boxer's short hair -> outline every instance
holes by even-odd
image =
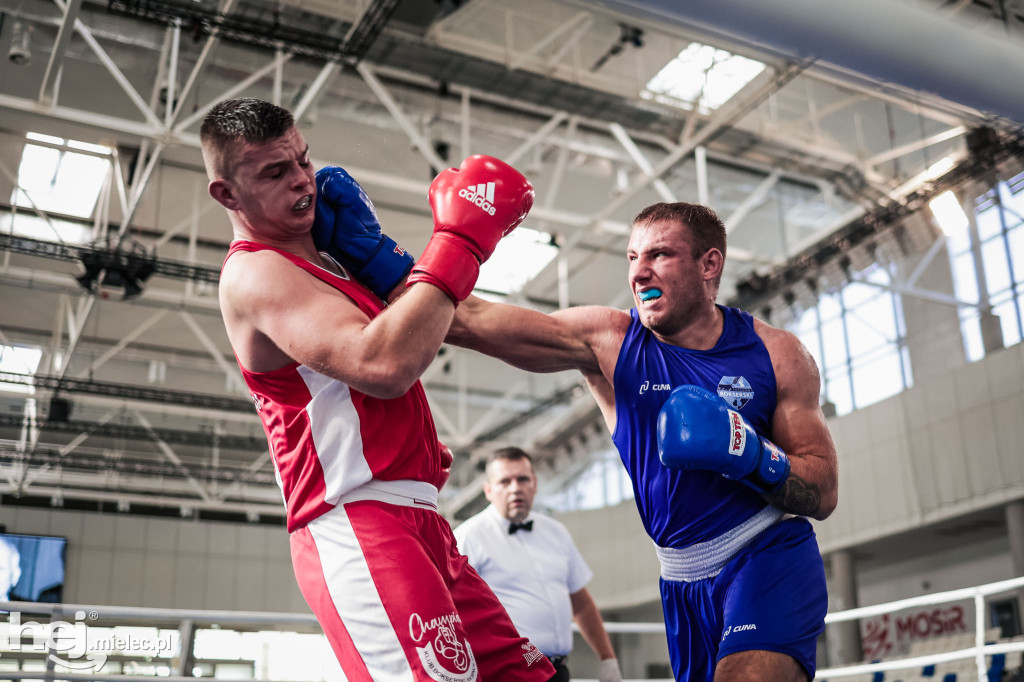
[[[213,177],[230,177],[234,170],[232,163],[234,157],[230,152],[234,146],[240,143],[261,143],[281,137],[295,125],[294,117],[287,109],[256,98],[242,97],[223,101],[215,105],[205,116],[200,129],[200,138],[209,171]]]
[[[676,222],[689,228],[692,236],[693,254],[696,259],[715,247],[725,256],[727,243],[726,230],[723,222],[713,210],[704,205],[681,202],[673,203],[656,203],[642,210],[633,220],[633,226],[644,225],[664,221]]]

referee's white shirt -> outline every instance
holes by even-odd
[[[550,656],[568,655],[572,647],[572,607],[569,595],[582,589],[594,575],[577,549],[564,525],[553,518],[533,512],[525,519],[534,521],[532,531],[520,530],[512,535],[508,533],[510,522],[499,514],[492,504],[486,509],[462,523],[454,531],[460,550],[499,598],[521,635],[528,638],[544,654]]]

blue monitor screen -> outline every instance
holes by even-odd
[[[0,533],[0,600],[61,603],[65,574],[65,559],[67,539],[59,537],[10,534]]]

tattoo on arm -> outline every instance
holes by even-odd
[[[810,516],[817,512],[821,502],[821,493],[818,486],[803,479],[792,472],[780,490],[768,498],[773,505],[787,512],[800,515]]]

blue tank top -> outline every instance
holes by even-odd
[[[717,393],[744,417],[757,433],[770,439],[772,418],[776,405],[776,381],[768,351],[754,329],[753,316],[739,309],[718,306],[724,315],[723,333],[711,350],[692,350],[660,342],[640,321],[636,309],[631,309],[631,321],[620,350],[614,374],[616,426],[612,437],[632,481],[637,507],[647,532],[658,546],[681,548],[719,536],[768,506],[762,497],[746,486],[709,471],[680,471],[667,468],[660,462],[657,445],[657,415],[673,388],[691,383]]]

